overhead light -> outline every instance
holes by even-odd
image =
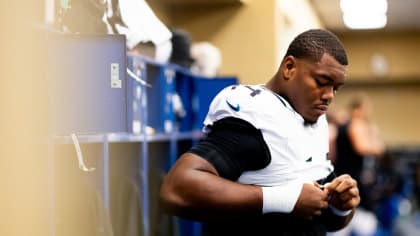
[[[364,15],[359,13],[357,14],[348,14],[344,13],[343,16],[344,23],[348,28],[355,29],[378,29],[386,27],[387,19],[386,15],[380,14],[374,15],[372,14],[368,14]]]
[[[377,29],[385,27],[387,23],[387,16],[386,16],[388,5],[387,0],[340,0],[340,7],[343,13],[343,20],[346,27],[353,29]]]

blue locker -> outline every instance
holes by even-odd
[[[169,133],[175,130],[175,116],[173,108],[173,98],[175,90],[175,68],[170,65],[165,65],[153,63],[146,63],[145,74],[146,81],[152,86],[146,90],[148,112],[147,119],[147,124],[159,133]]]
[[[193,130],[201,130],[203,126],[203,122],[207,114],[210,104],[212,100],[217,94],[219,92],[224,88],[230,85],[238,84],[238,80],[237,77],[220,77],[208,78],[195,76],[193,79],[193,88],[194,92],[193,97],[193,105],[192,107],[194,115],[193,120]]]
[[[182,68],[178,68],[176,72],[176,93],[179,97],[182,104],[183,115],[181,115],[176,111],[176,119],[177,129],[182,132],[190,132],[193,128],[193,116],[194,116],[192,107],[193,87],[193,76],[186,70]]]
[[[144,69],[146,64],[141,60],[136,60],[133,55],[128,55],[127,60],[127,67],[129,71],[127,78],[127,104],[128,108],[127,110],[128,126],[128,130],[130,133],[137,134],[141,133],[144,128],[147,111],[147,107],[145,101],[145,97],[147,86],[136,80],[130,73],[132,73],[138,78],[144,81],[145,79],[145,73]]]

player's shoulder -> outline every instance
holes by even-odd
[[[247,100],[262,92],[261,86],[257,85],[250,85],[239,84],[235,85],[231,85],[227,87],[226,87],[218,94],[225,98],[235,98],[235,100]]]

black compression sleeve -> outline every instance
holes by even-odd
[[[250,123],[241,119],[232,117],[228,117],[215,122],[212,126],[208,127],[212,130],[208,133],[207,137],[202,140],[188,151],[200,156],[212,163],[218,172],[220,176],[232,180],[237,180],[243,171],[261,169],[267,166],[271,160],[269,149],[263,138],[261,131],[257,129]]]

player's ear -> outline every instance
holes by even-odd
[[[282,68],[283,78],[284,78],[287,80],[288,80],[294,76],[296,72],[296,59],[292,56],[290,55],[286,57],[283,62],[283,70]]]

